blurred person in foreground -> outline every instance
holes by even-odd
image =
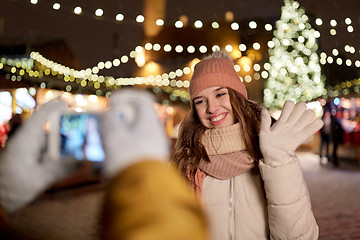
[[[106,157],[104,164],[104,176],[110,180],[106,189],[103,209],[101,238],[108,240],[116,239],[135,240],[145,239],[150,240],[189,239],[198,240],[209,239],[205,222],[200,205],[195,196],[189,190],[184,179],[168,161],[169,149],[167,138],[158,119],[153,106],[154,101],[148,93],[131,90],[123,90],[113,94],[110,100],[110,109],[101,116],[101,126],[102,136]],[[27,205],[53,183],[63,178],[76,169],[76,161],[68,159],[51,159],[44,149],[46,142],[46,137],[42,130],[45,122],[52,114],[56,114],[67,108],[65,102],[57,99],[39,108],[27,122],[22,125],[8,143],[4,151],[0,156],[0,192],[1,214],[0,221],[1,239],[12,239],[16,237],[16,232],[8,224],[7,213],[12,213]]]
[[[312,240],[318,238],[318,227],[312,211],[309,194],[295,150],[305,140],[321,128],[323,123],[320,119],[313,120],[315,113],[311,110],[306,108],[306,104],[302,102],[297,104],[291,101],[286,102],[279,119],[273,126],[269,112],[259,104],[248,100],[245,86],[234,69],[234,63],[227,52],[217,51],[196,64],[189,88],[191,110],[181,124],[174,160],[200,197],[209,221],[209,229],[214,240],[283,239],[301,239]]]

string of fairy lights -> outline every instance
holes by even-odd
[[[64,8],[65,9],[72,9],[72,13],[76,15],[88,15],[92,15],[97,18],[95,19],[102,20],[106,19],[105,16],[111,18],[115,21],[120,22],[124,22],[128,21],[130,22],[134,21],[140,24],[145,22],[145,17],[141,14],[137,14],[137,16],[133,19],[128,18],[126,14],[119,12],[113,16],[107,16],[105,11],[101,7],[97,8],[92,12],[88,11],[84,6],[75,5],[70,7]],[[330,32],[331,35],[336,35],[337,32],[335,28],[343,21],[338,21],[332,18],[329,23],[331,27]],[[185,15],[185,18],[180,18],[173,24],[177,28],[181,28],[187,25],[188,19]],[[352,25],[353,21],[348,16],[344,21],[348,32],[353,32],[354,28]],[[63,10],[63,4],[59,1],[55,1],[52,5],[52,9],[55,11],[59,11]],[[203,21],[198,19],[194,21],[193,26],[196,28],[203,28]],[[164,19],[159,18],[155,22],[156,25],[161,26],[167,24]],[[257,28],[257,23],[254,21],[249,21],[249,28],[253,29]],[[230,25],[233,30],[238,30],[240,26],[237,22],[233,22],[234,23]],[[316,25],[320,26],[324,24],[323,20],[320,17],[315,20]],[[265,24],[264,26],[267,31],[272,31],[272,24]],[[220,26],[218,22],[215,21],[210,25],[214,28],[219,28]],[[33,5],[37,5],[39,2],[39,0],[28,0]]]
[[[119,67],[127,63],[132,59],[135,61],[137,57],[147,51],[163,51],[167,53],[174,51],[179,54],[184,52],[191,53],[197,52],[203,54],[209,53],[220,47],[216,45],[209,47],[203,45],[197,48],[191,45],[186,46],[180,45],[172,45],[168,43],[162,46],[158,43],[152,43],[148,42],[142,46],[138,46],[127,55],[110,60],[100,61],[94,66],[81,70],[76,70],[55,62],[46,58],[37,52],[31,52],[30,58],[13,59],[0,56],[0,69],[8,71],[7,78],[13,81],[21,81],[23,76],[27,76],[33,78],[41,78],[45,76],[56,76],[66,82],[76,83],[83,87],[88,86],[93,87],[97,95],[107,95],[109,92],[104,93],[100,88],[102,86],[110,90],[129,85],[142,85],[152,87],[154,92],[160,91],[164,91],[170,94],[175,101],[177,98],[188,100],[187,88],[190,86],[190,78],[196,59],[193,61],[193,65],[182,68],[163,74],[129,78],[108,76],[100,75],[101,70],[115,67]],[[360,69],[360,60],[343,59],[340,53],[344,50],[346,54],[354,55],[360,52],[356,47],[348,44],[341,49],[337,48],[332,49],[331,53],[320,52],[320,62],[322,65],[329,64],[336,64],[340,65],[344,64],[349,67],[354,66]],[[269,63],[260,64],[255,62],[255,64],[235,65],[235,71],[252,72],[253,75],[246,75],[242,80],[249,83],[253,80],[265,79],[268,77]],[[335,97],[341,94],[346,95],[353,89],[356,93],[360,93],[360,77],[359,79],[346,80],[335,86],[328,87],[328,96]],[[273,48],[275,44],[271,41],[267,41],[267,46],[263,46],[259,43],[255,42],[249,46],[240,43],[238,46],[226,45],[223,48],[230,53],[237,52],[239,57],[246,56],[247,49],[259,50],[265,48]],[[343,21],[339,21],[332,18],[329,22],[330,29],[329,32],[332,37],[337,35],[337,28],[344,26],[349,34],[355,31],[351,18],[347,18]],[[83,15],[86,10],[79,6],[74,6],[72,14]],[[123,22],[127,20],[126,14],[119,13],[114,17],[114,21]],[[105,13],[103,9],[99,8],[93,13],[99,20],[103,19]],[[174,23],[175,28],[181,28],[188,24],[187,21],[179,20]],[[204,25],[202,20],[197,20],[192,24],[195,29],[201,29]],[[315,18],[315,23],[319,29],[326,24],[321,18]],[[253,21],[249,21],[248,25],[249,29],[257,29],[261,25]],[[52,7],[54,11],[61,11],[62,7],[60,1],[54,3]],[[139,14],[134,21],[140,24],[146,20],[143,15]],[[240,29],[240,25],[234,21],[230,25],[231,29],[235,31]],[[264,26],[265,31],[273,31],[273,25],[267,22]],[[165,23],[165,19],[157,19],[155,24],[162,27]],[[211,27],[215,29],[220,28],[219,23],[215,21],[211,23]],[[69,92],[73,90],[70,84],[63,89]],[[30,3],[34,5],[38,4],[39,0],[29,0]],[[49,87],[47,83],[43,82],[39,86],[43,88]],[[315,36],[320,39],[321,36],[320,31],[316,31]],[[38,70],[34,70],[35,63],[38,63]]]
[[[36,52],[31,52],[30,58],[12,59],[0,58],[0,69],[3,69],[5,65],[11,66],[10,71],[13,75],[9,78],[13,81],[21,81],[21,76],[27,75],[30,77],[41,78],[45,75],[61,76],[65,82],[75,82],[84,87],[88,85],[93,86],[97,95],[102,95],[102,91],[99,89],[102,83],[107,87],[113,88],[131,85],[146,85],[156,87],[167,87],[165,91],[178,97],[186,99],[188,98],[187,91],[177,89],[180,88],[188,88],[190,83],[189,80],[176,80],[177,77],[182,77],[184,74],[190,76],[193,68],[187,67],[159,75],[153,76],[129,78],[116,78],[109,76],[96,75],[89,69],[78,71],[57,63],[45,58],[40,54]],[[349,88],[353,87],[355,92],[360,92],[359,88],[360,78],[359,79],[347,80],[333,87],[329,87],[329,91],[330,97],[337,96],[341,93],[345,95],[349,92]],[[254,64],[253,68],[255,72],[254,77],[255,80],[259,80],[261,76],[264,80],[268,76],[267,71],[270,67],[269,63],[265,63],[262,67],[260,64]],[[39,62],[42,70],[33,70],[34,63],[35,61]],[[326,53],[322,52],[320,55],[320,61],[323,65],[327,63],[323,61],[326,57]],[[124,64],[129,61],[129,57],[125,55],[121,58],[120,62]],[[69,84],[65,90],[69,92],[73,89]],[[235,65],[235,69],[238,73],[241,68],[239,65]],[[251,81],[251,77],[247,78],[248,74],[244,79],[247,83]],[[243,68],[248,71],[250,70],[250,66],[246,65]],[[39,86],[45,88],[47,84],[43,83]],[[327,59],[329,64],[332,63],[328,55]],[[134,54],[129,54],[130,58],[134,58]],[[116,66],[116,59],[112,61],[115,62],[114,66]],[[355,64],[358,68],[358,66],[358,60]],[[265,69],[260,73],[258,73],[261,69]],[[337,64],[342,64],[338,60]],[[158,88],[154,88],[155,92]],[[101,64],[99,64],[101,70]]]
[[[115,88],[120,86],[133,85],[149,85],[159,87],[167,87],[165,91],[174,95],[176,101],[176,96],[185,99],[189,98],[185,90],[174,89],[177,88],[188,88],[190,82],[187,80],[176,80],[176,77],[180,77],[183,75],[190,75],[192,69],[188,67],[160,75],[143,77],[129,78],[117,78],[93,74],[89,69],[78,71],[62,65],[45,58],[38,53],[32,52],[29,59],[25,58],[21,59],[11,59],[1,58],[0,65],[0,69],[3,69],[5,64],[11,66],[10,72],[14,75],[8,78],[14,81],[21,81],[21,76],[27,75],[30,77],[41,78],[45,75],[62,75],[65,82],[76,82],[83,87],[88,85],[92,85],[96,91],[96,94],[101,95],[103,91],[99,90],[101,84],[105,83],[105,86]],[[330,97],[337,96],[341,93],[345,95],[349,94],[349,88],[353,87],[355,92],[359,93],[360,78],[358,79],[348,80],[328,89]],[[261,68],[260,64],[254,64],[253,68],[257,72],[253,75],[256,80],[260,79],[260,75],[258,72]],[[266,71],[270,67],[269,63],[265,63],[262,67],[265,70],[261,73],[261,77],[266,79],[267,75]],[[39,62],[41,66],[44,66],[43,70],[32,70],[35,61]],[[320,55],[320,59],[324,59],[326,55],[323,51]],[[128,62],[128,59],[123,56],[122,61],[123,64]],[[241,67],[235,64],[235,70],[239,72]],[[72,88],[69,84],[65,90],[70,92]],[[48,86],[43,82],[40,87],[44,88]],[[245,69],[249,69],[249,66],[244,66]],[[250,79],[248,82],[252,79],[245,77],[245,80]],[[157,91],[158,87],[153,89]]]
[[[143,85],[152,87],[155,93],[159,92],[159,87],[162,87],[162,91],[168,92],[170,96],[170,100],[174,101],[178,98],[184,101],[188,100],[188,95],[187,91],[178,88],[189,88],[189,81],[176,80],[176,77],[191,73],[190,68],[186,67],[182,70],[178,69],[174,72],[166,73],[154,76],[127,78],[115,78],[111,76],[105,76],[92,74],[90,70],[84,70],[78,71],[45,58],[37,52],[31,52],[30,58],[14,59],[7,59],[3,57],[0,60],[0,70],[6,70],[6,66],[8,66],[8,73],[5,77],[14,81],[21,81],[24,76],[35,78],[40,78],[51,75],[62,79],[66,82],[73,82],[79,84],[81,87],[90,86],[94,88],[97,95],[104,95],[103,91],[99,88],[103,85],[110,90],[123,86],[134,85]],[[43,81],[40,85],[41,88],[51,87]],[[72,91],[71,85],[67,85],[64,90],[68,92]],[[40,65],[36,71],[32,69],[37,61]],[[122,62],[127,63],[128,59]],[[111,92],[106,92],[106,96]]]

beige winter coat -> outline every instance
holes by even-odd
[[[259,169],[255,169],[226,180],[220,180],[207,175],[202,183],[201,194],[202,203],[209,221],[211,233],[213,240],[249,240],[272,239],[310,239],[308,240],[318,239],[318,227],[312,212],[309,196],[306,184],[297,158],[294,156],[288,164],[283,165],[276,167],[271,167],[265,164],[262,159],[259,163]],[[234,151],[234,146],[244,146],[233,140],[235,136],[224,135],[220,134],[220,138],[212,138],[211,142],[211,146],[204,141],[208,154],[214,154],[214,145],[218,154]],[[217,146],[215,142],[221,139],[221,144]],[[279,155],[276,157],[285,157],[283,156]]]

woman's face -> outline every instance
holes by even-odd
[[[193,102],[197,113],[199,118],[202,125],[208,128],[221,128],[230,126],[235,123],[235,119],[233,113],[232,107],[228,90],[226,87],[216,86],[218,87],[213,87],[207,88],[201,91],[194,97]]]

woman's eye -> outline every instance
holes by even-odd
[[[205,102],[204,100],[197,100],[199,101],[195,101],[195,105],[198,105]]]
[[[217,99],[218,98],[222,96],[226,95],[226,93],[219,93],[217,94],[216,95]]]

